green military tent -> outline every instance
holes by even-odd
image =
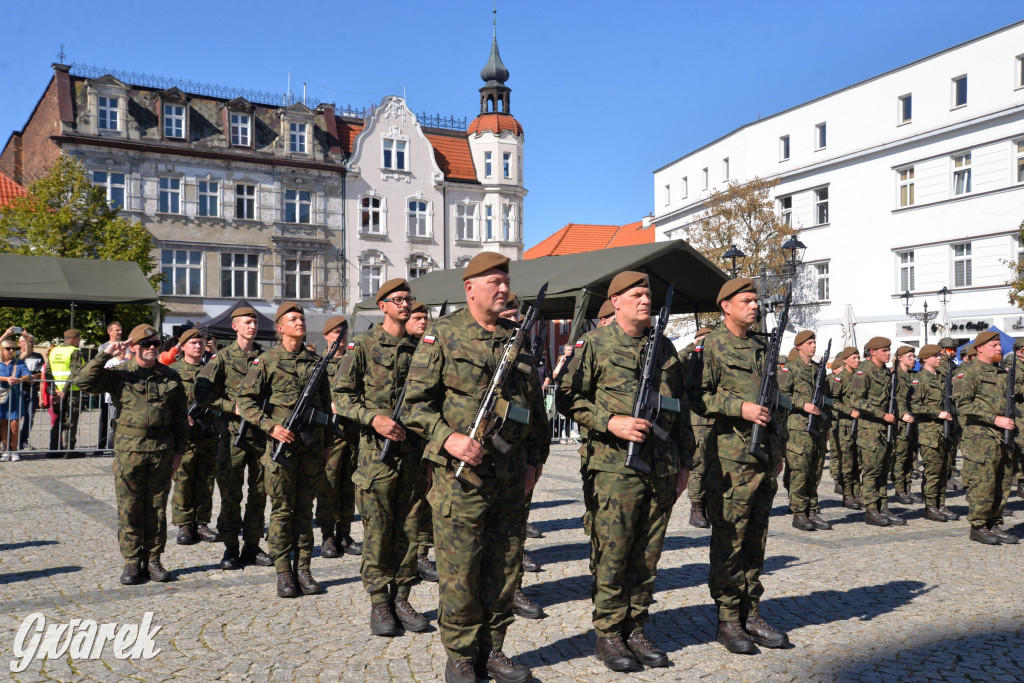
[[[109,308],[116,304],[157,304],[158,296],[136,262],[7,254],[0,254],[0,305],[14,307],[33,307],[66,308],[99,309]]]

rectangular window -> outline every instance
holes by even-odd
[[[311,259],[284,259],[284,299],[311,299],[312,263]]]
[[[204,216],[215,217],[219,215],[218,207],[219,205],[218,182],[212,181],[198,181],[198,216]]]
[[[970,193],[972,188],[971,175],[971,152],[965,153],[954,157],[954,172],[953,177],[954,191],[954,195],[958,196]]]
[[[255,220],[255,203],[256,187],[253,185],[241,184],[237,184],[235,189],[236,205],[235,217],[239,219],[251,220]]]
[[[125,203],[125,174],[121,173],[111,173],[98,171],[94,171],[92,175],[92,181],[94,186],[101,187],[105,190],[107,202],[113,207],[120,209],[124,207]]]
[[[915,291],[915,276],[914,255],[913,251],[898,252],[899,267],[900,292]]]
[[[1016,181],[1020,183],[1024,182],[1024,140],[1015,142],[1016,150],[1016,156],[1015,160],[1016,166]]]
[[[484,167],[485,177],[491,177],[493,173],[492,166],[492,152],[488,151],[484,151]]]
[[[898,98],[898,120],[900,124],[902,124],[910,122],[912,118],[912,94],[908,94]]]
[[[702,169],[702,190],[707,190],[709,186],[709,179],[708,168],[706,167]]]
[[[99,96],[97,99],[97,128],[101,130],[108,130],[115,131],[119,130],[119,121],[118,98]]]
[[[178,178],[172,178],[160,177],[159,181],[158,212],[163,213],[180,214],[180,188],[181,180]]]
[[[285,222],[292,223],[311,223],[311,192],[302,190],[285,189]]]
[[[666,184],[664,187],[664,203],[667,207],[670,203],[671,199],[670,184]]]
[[[827,144],[827,123],[820,123],[815,126],[815,149],[820,150],[826,148]]]
[[[503,178],[511,178],[510,160],[511,156],[510,152],[503,152]]]
[[[780,161],[790,160],[790,138],[789,134],[784,136],[781,136],[779,140],[780,144]]]
[[[360,202],[361,206],[360,223],[361,232],[367,233],[378,234],[382,233],[381,208],[381,199],[378,197],[366,196],[361,198]]]
[[[780,207],[780,218],[782,225],[788,228],[792,226],[792,213],[793,201],[792,196],[787,196],[779,199]]]
[[[251,145],[251,117],[247,114],[240,114],[232,113],[230,116],[230,144],[234,146],[240,146],[247,147]]]
[[[959,287],[972,286],[971,242],[953,245],[954,259],[954,286]]]
[[[360,272],[360,282],[361,298],[367,298],[374,295],[379,289],[382,283],[382,266],[374,264],[362,264]]]
[[[515,239],[515,231],[513,207],[512,204],[504,203],[501,206],[501,239],[504,241],[511,241]]]
[[[259,279],[259,255],[243,253],[221,253],[221,296],[230,298],[241,297],[259,297],[258,285]]]
[[[1016,250],[1016,257],[1015,259],[1018,264],[1024,262],[1024,241],[1019,235],[1015,235],[1014,239]]]
[[[681,199],[686,199],[688,196],[688,177],[683,176],[681,183]]]
[[[490,241],[495,238],[494,227],[493,205],[485,205],[485,240]]]
[[[815,190],[815,211],[816,225],[821,225],[829,223],[829,212],[828,207],[829,189],[826,187]]]
[[[898,170],[900,201],[899,207],[905,207],[914,205],[915,201],[914,192],[914,167]]]
[[[429,225],[428,204],[425,200],[411,200],[408,204],[408,232],[409,236],[418,237],[430,237]]]
[[[292,153],[306,153],[307,147],[307,123],[289,123],[289,148]]]
[[[424,276],[430,272],[430,263],[428,258],[418,257],[409,263],[409,279],[413,279]]]
[[[164,137],[183,139],[185,135],[184,128],[184,121],[185,109],[184,105],[172,104],[165,104],[163,108]]]
[[[825,301],[830,299],[829,279],[829,262],[815,264],[817,279],[817,299],[820,301]]]
[[[1015,63],[1016,69],[1015,88],[1024,88],[1024,55],[1016,57]]]
[[[477,238],[475,230],[476,218],[475,212],[476,204],[456,204],[456,239],[461,240],[476,240]]]
[[[722,162],[723,174],[723,180],[727,182],[730,178],[730,167],[729,158],[724,158]]]
[[[188,296],[202,296],[201,286],[202,276],[202,252],[198,251],[163,249],[161,253],[161,270],[164,276],[164,280],[161,284],[161,293],[165,295]]]
[[[387,169],[404,171],[407,170],[406,163],[406,156],[407,142],[401,140],[383,139],[383,167]]]
[[[952,109],[967,105],[967,76],[963,75],[952,79]]]

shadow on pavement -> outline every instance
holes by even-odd
[[[572,517],[568,518],[551,520],[536,520],[529,522],[543,533],[549,533],[572,529],[582,529],[582,522],[580,517]]]
[[[7,584],[24,581],[30,581],[36,579],[54,575],[71,573],[80,571],[84,568],[80,566],[70,565],[72,566],[61,566],[38,570],[32,570],[7,574],[0,574],[0,583]]]
[[[531,502],[530,507],[531,510],[556,507],[569,504],[576,504],[581,501],[570,499],[560,499],[558,500],[539,501],[535,500]]]
[[[556,544],[544,547],[535,547],[531,544],[527,546],[526,551],[531,557],[543,565],[551,563],[580,561],[590,558],[590,542],[585,542]]]
[[[58,541],[52,540],[38,540],[34,541],[26,541],[7,544],[0,544],[0,552],[5,551],[19,549],[29,547],[52,545],[58,544]]]

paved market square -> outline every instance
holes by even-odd
[[[583,535],[579,461],[574,446],[555,446],[534,498],[532,520],[545,537],[527,541],[527,551],[544,566],[542,572],[525,576],[525,590],[549,615],[541,621],[515,620],[504,650],[532,668],[537,681],[674,680],[869,681],[1018,681],[1023,679],[1024,545],[987,547],[968,541],[966,520],[942,524],[924,521],[921,507],[892,506],[910,520],[905,528],[879,528],[863,525],[863,513],[842,509],[826,469],[821,488],[824,516],[835,523],[834,531],[800,532],[790,526],[784,491],[777,496],[768,539],[763,613],[772,624],[788,631],[794,647],[745,657],[728,653],[714,641],[715,613],[706,588],[709,532],[688,526],[689,503],[685,495],[676,506],[661,561],[650,635],[670,654],[672,667],[631,674],[611,673],[595,659],[590,617],[589,539]],[[325,587],[325,594],[289,600],[276,598],[273,568],[248,567],[235,573],[218,569],[221,545],[175,546],[172,526],[164,562],[176,578],[172,583],[121,587],[111,457],[56,460],[30,456],[21,462],[0,464],[0,492],[4,522],[0,531],[0,668],[15,681],[43,680],[441,681],[446,657],[436,632],[437,584],[415,586],[410,601],[436,624],[433,632],[381,639],[368,634],[369,604],[358,577],[358,558],[313,559],[313,574]],[[149,659],[119,660],[108,643],[96,659],[32,660],[20,674],[11,672],[16,634],[28,615],[40,612],[49,624],[67,624],[73,619],[139,624],[150,611],[159,654]],[[1014,496],[1005,528],[1024,537],[1024,502]],[[955,512],[967,512],[962,491],[948,501]],[[352,535],[362,538],[358,522]]]

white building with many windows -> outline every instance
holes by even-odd
[[[935,319],[927,326],[905,314],[904,291],[913,295],[910,313],[941,308],[937,294],[944,286],[953,293],[948,305],[950,336],[965,342],[986,326],[997,326],[1013,336],[1024,336],[1023,313],[1008,302],[1009,263],[1023,255],[1016,231],[1024,218],[1024,26],[1021,22],[750,124],[680,158],[654,172],[655,222],[661,239],[685,239],[711,191],[756,177],[779,180],[775,192],[776,208],[783,220],[798,229],[806,250],[800,275],[809,324],[817,329],[821,349],[829,336],[841,345],[841,322],[850,305],[860,346],[876,334],[892,338],[894,345],[936,342],[944,331]]]

